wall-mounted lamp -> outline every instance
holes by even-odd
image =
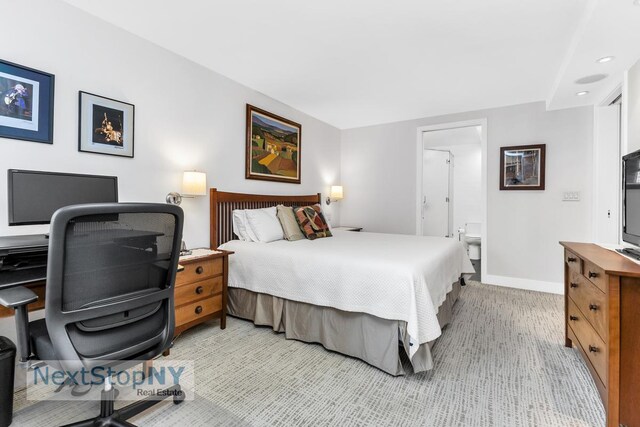
[[[331,186],[330,191],[330,195],[326,200],[326,205],[330,205],[332,201],[336,202],[342,199],[343,199],[343,187],[341,186]]]
[[[166,202],[170,204],[180,205],[182,198],[191,198],[199,196],[206,196],[207,192],[207,188],[206,173],[194,171],[185,171],[183,174],[182,193],[174,192],[167,194],[166,198]]]

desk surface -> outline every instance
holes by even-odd
[[[40,282],[45,280],[46,276],[46,259],[49,241],[44,234],[36,235],[0,236],[0,289]],[[14,268],[13,263],[21,264],[18,268]],[[28,266],[32,266],[29,268],[23,268]]]
[[[0,255],[6,255],[12,253],[18,253],[35,250],[47,250],[49,242],[49,239],[43,234],[38,234],[36,235],[27,235],[5,236],[0,236]]]

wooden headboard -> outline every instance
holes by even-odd
[[[210,188],[210,245],[211,249],[216,249],[222,244],[234,239],[234,235],[232,229],[232,211],[235,209],[257,209],[270,207],[278,205],[293,206],[299,206],[316,204],[321,202],[321,194],[297,196],[275,195],[263,195],[223,192],[219,191],[215,188]]]

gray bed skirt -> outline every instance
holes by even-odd
[[[284,333],[286,338],[312,343],[319,343],[327,349],[360,359],[394,376],[406,374],[401,361],[401,351],[409,355],[409,339],[404,321],[383,319],[369,314],[342,311],[334,308],[318,306],[284,299],[239,288],[228,287],[228,314],[237,317],[253,321],[255,325],[271,326],[274,331]],[[437,317],[442,329],[451,321],[453,307],[460,294],[461,285],[457,281],[438,310]],[[410,361],[415,373],[433,369],[431,350],[435,340],[421,345]]]

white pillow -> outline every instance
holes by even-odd
[[[232,222],[233,232],[238,236],[239,240],[244,241],[250,241],[250,240],[247,234],[246,225],[247,220],[245,210],[239,209],[237,210],[233,210]]]
[[[248,237],[252,239],[253,241],[266,243],[283,239],[284,235],[282,227],[277,217],[277,210],[275,206],[270,208],[246,210],[245,211],[247,221],[246,224],[246,229]]]

